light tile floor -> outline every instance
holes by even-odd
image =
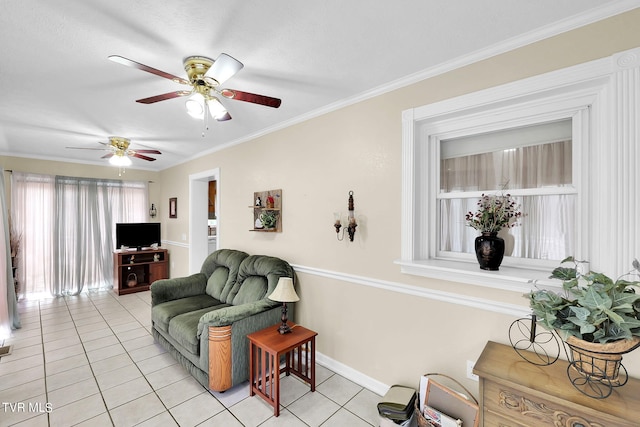
[[[317,379],[316,392],[311,393],[307,385],[292,375],[281,379],[281,413],[274,418],[272,408],[256,396],[250,398],[248,381],[224,393],[210,392],[200,384],[159,345],[155,343],[150,333],[150,291],[120,296],[111,291],[83,293],[74,297],[19,301],[22,326],[3,345],[13,345],[12,354],[0,358],[0,426],[163,426],[209,426],[232,427],[240,426],[333,427],[367,427],[379,425],[376,406],[380,396],[317,364]]]

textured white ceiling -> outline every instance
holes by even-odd
[[[636,7],[637,0],[448,0],[346,0],[301,1],[297,0],[183,0],[179,1],[125,0],[0,0],[0,154],[106,165],[99,151],[65,149],[69,146],[97,148],[112,135],[131,138],[133,148],[154,148],[163,152],[154,163],[133,158],[133,168],[161,170],[230,143],[234,143],[331,108],[363,94],[381,91],[413,80],[446,64],[465,62],[463,58],[480,58]],[[234,119],[226,122],[212,122],[202,138],[203,123],[186,115],[183,97],[145,106],[134,100],[185,88],[171,81],[109,61],[107,56],[117,54],[178,76],[185,76],[182,64],[183,58],[195,54],[215,58],[224,51],[244,63],[245,67],[223,86],[283,99],[279,110],[235,100],[222,100]]]

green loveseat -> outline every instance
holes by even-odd
[[[274,290],[280,277],[293,277],[293,270],[287,262],[278,258],[260,255],[251,255],[237,250],[221,249],[210,254],[204,262],[200,273],[186,277],[158,280],[151,285],[152,307],[152,333],[157,342],[164,346],[200,383],[214,391],[224,391],[248,379],[249,367],[248,342],[246,335],[280,322],[281,305],[267,298]]]

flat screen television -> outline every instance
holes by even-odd
[[[155,243],[161,245],[161,223],[116,223],[116,249],[121,249],[122,246],[138,249],[151,247],[150,246]]]

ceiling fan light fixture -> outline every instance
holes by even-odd
[[[188,114],[194,118],[199,119],[204,119],[205,102],[204,97],[202,94],[196,92],[189,97],[186,101],[185,104]]]
[[[225,115],[227,111],[220,101],[215,97],[209,97],[206,102],[210,113],[213,118],[217,119]]]
[[[109,163],[114,166],[123,167],[130,166],[132,163],[131,159],[127,156],[120,154],[116,153],[116,154],[111,157],[110,156]]]

